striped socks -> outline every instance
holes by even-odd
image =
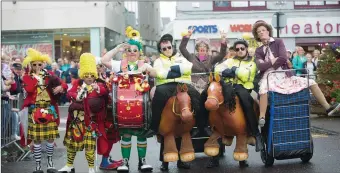
[[[89,168],[94,168],[94,164],[95,154],[94,150],[86,150],[85,152],[86,160],[87,158]]]
[[[48,162],[48,168],[54,168],[54,165],[52,159],[53,154],[54,150],[54,142],[52,143],[47,143],[46,146],[46,151],[48,160],[47,164]]]
[[[67,149],[67,164],[65,164],[69,167],[73,167],[74,160],[76,155],[76,151],[75,151],[71,149]]]
[[[34,149],[33,147],[34,153],[33,152],[34,156],[34,157],[36,161],[36,170],[41,170],[41,157],[42,151],[41,153],[42,147],[41,149],[41,144],[34,144]]]
[[[122,155],[123,159],[128,159],[130,158],[131,146],[131,136],[129,137],[125,137],[123,136],[121,140],[121,147]]]
[[[139,158],[145,158],[146,154],[147,146],[147,142],[146,138],[143,138],[137,137],[137,149]]]

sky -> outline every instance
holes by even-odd
[[[174,20],[176,16],[176,1],[169,1],[171,2],[165,1],[160,1],[160,9],[161,17],[170,17],[171,20]]]

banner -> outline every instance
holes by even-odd
[[[34,44],[2,44],[1,47],[3,53],[9,56],[13,59],[18,58],[24,58],[26,55],[26,51],[28,48],[32,48],[37,50],[43,53],[43,54],[47,54],[52,58],[53,51],[53,47],[52,43],[38,43]]]

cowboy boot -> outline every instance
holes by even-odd
[[[191,165],[190,167],[190,163],[184,162],[183,162],[180,160],[178,160],[177,163],[177,167],[181,169],[190,169]]]
[[[162,162],[162,164],[160,168],[161,171],[168,171],[169,162]]]
[[[218,156],[213,156],[215,157],[211,157],[207,166],[205,167],[210,168],[219,167],[219,160]]]

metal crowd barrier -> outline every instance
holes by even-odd
[[[1,149],[8,146],[12,144],[16,146],[22,153],[16,161],[18,161],[22,160],[28,155],[30,151],[26,151],[17,143],[18,139],[16,139],[16,135],[20,137],[20,126],[19,119],[20,121],[19,112],[20,108],[22,104],[23,99],[21,94],[17,94],[19,95],[12,96],[15,98],[9,98],[6,96],[2,96],[1,103]]]

